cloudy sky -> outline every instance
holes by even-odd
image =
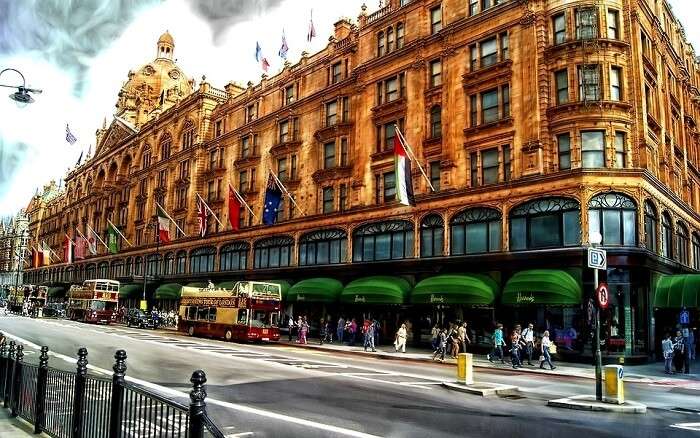
[[[245,83],[259,80],[261,71],[254,58],[255,41],[259,41],[275,72],[281,68],[281,59],[277,56],[283,28],[287,37],[290,61],[296,62],[304,49],[312,53],[326,46],[334,22],[340,17],[357,18],[364,0],[16,0],[0,0],[0,69],[11,67],[24,72],[28,86],[44,89],[33,104],[20,109],[10,99],[0,98],[0,217],[24,207],[36,189],[51,180],[61,178],[75,163],[81,151],[94,150],[94,132],[113,112],[117,94],[130,69],[135,70],[155,57],[155,43],[162,32],[168,30],[176,40],[175,57],[184,71],[199,82],[203,74],[212,85],[221,88],[231,80]],[[669,0],[680,18],[700,16],[700,0]],[[689,38],[700,53],[700,29],[687,24],[686,29]],[[310,45],[305,41],[311,10],[318,35]],[[18,84],[20,78],[10,71],[0,77],[1,84]],[[65,140],[66,122],[79,140],[71,147]],[[376,9],[378,0],[366,0],[370,12]],[[0,94],[11,91],[3,88]]]

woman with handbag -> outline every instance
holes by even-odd
[[[542,354],[540,357],[540,368],[544,370],[544,365],[545,361],[550,367],[550,370],[553,370],[557,368],[552,364],[550,353],[550,347],[555,344],[552,344],[549,338],[549,330],[544,331],[541,343]]]

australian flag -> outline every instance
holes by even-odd
[[[277,219],[277,213],[282,197],[282,193],[272,174],[269,175],[265,194],[263,214],[263,224],[268,225],[273,225]]]

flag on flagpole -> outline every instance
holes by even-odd
[[[261,63],[261,67],[263,71],[267,73],[270,66],[270,65],[267,59],[263,56],[262,49],[258,41],[256,44],[255,57],[256,61]]]
[[[158,232],[159,239],[161,243],[166,244],[170,242],[170,218],[162,207],[159,205],[157,206],[158,228],[159,234]]]
[[[411,163],[403,144],[402,143],[399,135],[394,135],[394,142],[395,170],[396,191],[399,202],[404,205],[415,205],[412,181],[411,168]]]
[[[65,236],[63,244],[63,261],[66,263],[72,263],[73,261],[73,242],[71,238],[66,234],[65,235]]]
[[[277,219],[277,214],[282,198],[282,192],[275,180],[272,174],[269,174],[265,195],[263,214],[263,224],[268,225],[273,225]]]
[[[88,233],[87,244],[88,250],[92,256],[97,254],[97,241],[96,237],[97,237],[94,231],[91,227],[88,226]]]
[[[307,35],[307,42],[308,40],[309,44],[316,35],[316,33],[313,21],[313,12],[311,9],[311,15],[309,25],[309,29]]]
[[[50,265],[51,257],[51,250],[49,246],[43,241],[42,242],[42,262],[43,260],[42,266],[46,266]]]
[[[77,139],[71,132],[67,123],[66,125],[66,141],[71,145],[75,144],[77,141]]]
[[[74,249],[74,260],[81,260],[85,259],[85,253],[87,240],[78,230],[80,236],[76,237]]]
[[[92,145],[89,145],[88,151],[86,155],[86,157],[90,157],[91,151],[91,149]]]
[[[118,235],[118,231],[110,221],[107,230],[107,241],[109,253],[114,254],[118,253],[118,241],[119,243]]]
[[[80,165],[82,160],[83,155],[83,151],[81,151],[81,152],[78,159],[76,163],[76,166]]]
[[[205,237],[207,229],[208,212],[204,205],[204,201],[200,198],[197,203],[197,213],[198,221],[199,233],[201,237]]]
[[[229,184],[228,215],[230,224],[233,231],[238,231],[240,222],[240,209],[242,205],[240,201],[234,192],[233,188]]]
[[[270,65],[267,59],[265,58],[263,58],[262,63],[262,68],[266,74],[268,72]]]
[[[31,249],[32,257],[32,262],[31,266],[34,268],[38,268],[40,265],[39,256],[39,252],[36,248],[32,247]]]
[[[283,28],[282,39],[282,43],[278,53],[278,55],[282,58],[286,60],[287,59],[287,55],[289,48],[287,44],[285,33]]]

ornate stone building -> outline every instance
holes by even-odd
[[[0,221],[0,287],[10,286],[14,287],[15,283],[22,284],[24,271],[27,267],[29,256],[26,250],[28,242],[28,219],[23,210],[17,214],[7,223]]]
[[[419,320],[425,316],[474,319],[476,327],[488,328],[493,318],[521,322],[527,319],[556,327],[563,346],[586,355],[586,311],[594,284],[585,259],[590,231],[599,232],[608,255],[606,278],[613,293],[613,306],[604,316],[607,353],[644,358],[658,348],[658,331],[671,325],[678,292],[668,282],[696,282],[698,277],[677,277],[700,269],[700,178],[699,167],[700,64],[678,20],[664,0],[468,0],[392,0],[371,15],[363,8],[356,23],[339,19],[325,49],[286,66],[280,73],[244,87],[231,83],[219,91],[202,79],[198,88],[171,62],[175,44],[167,32],[158,42],[158,58],[132,74],[120,92],[115,119],[97,132],[96,155],[67,176],[65,193],[46,204],[44,218],[34,237],[59,247],[64,234],[90,226],[104,236],[108,219],[118,225],[133,246],[123,243],[118,255],[98,254],[78,263],[33,270],[31,282],[69,283],[92,277],[113,277],[128,282],[146,271],[158,282],[222,281],[243,278],[298,280],[330,276],[344,283],[369,275],[391,272],[403,279],[389,282],[401,299],[375,302],[380,305],[412,301],[414,308],[382,308],[382,314]],[[399,125],[415,156],[413,177],[416,207],[401,206],[395,199],[393,143]],[[427,285],[442,274],[456,274],[466,297],[475,283],[491,297],[448,299],[436,288],[422,307],[406,291],[432,290]],[[278,174],[297,206],[285,198],[274,227],[259,224],[269,171]],[[154,244],[152,219],[158,201],[185,232],[167,245]],[[257,217],[242,208],[239,232],[231,231],[227,220],[227,185],[236,186]],[[196,193],[205,198],[224,226],[210,219],[207,237],[197,236]],[[372,298],[340,295],[348,313]],[[421,165],[435,192],[417,169]]]

